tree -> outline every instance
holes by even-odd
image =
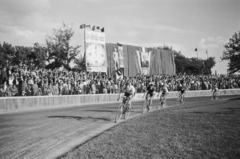
[[[216,64],[215,59],[215,57],[210,57],[206,60],[204,60],[204,65],[203,74],[204,74],[208,75],[212,73],[211,70],[215,65]]]
[[[63,23],[63,25],[61,28],[57,29],[53,29],[53,35],[51,36],[47,36],[46,40],[46,48],[49,55],[47,61],[48,59],[49,65],[46,67],[49,68],[54,69],[54,68],[63,66],[65,68],[69,70],[71,70],[70,69],[69,65],[71,61],[75,59],[76,55],[79,53],[78,49],[80,46],[78,45],[74,47],[72,46],[70,46],[70,41],[72,37],[74,34],[72,27],[69,27]]]
[[[222,60],[226,60],[229,61],[228,66],[228,70],[230,74],[232,74],[236,72],[240,72],[240,31],[236,33],[229,39],[229,41],[225,46],[224,44],[225,49],[221,58]]]
[[[195,58],[188,58],[183,55],[180,51],[178,52],[176,51],[171,47],[164,44],[164,46],[162,47],[158,47],[159,49],[168,50],[174,52],[175,62],[176,68],[176,72],[177,74],[181,73],[192,74],[198,75],[199,74],[204,74],[208,75],[211,74],[211,67],[212,69],[215,65],[216,64],[215,59],[214,57],[211,57],[206,60]]]
[[[74,70],[78,71],[82,71],[86,70],[86,66],[85,59],[84,57],[79,57],[81,58],[75,58],[74,63],[76,64],[73,69]]]
[[[34,59],[35,66],[42,68],[44,68],[46,66],[46,62],[48,58],[47,48],[43,46],[38,43],[35,43],[33,48],[33,52],[32,50],[30,57],[29,55],[29,58]]]
[[[15,47],[15,54],[13,59],[12,64],[17,64],[17,65],[21,63],[23,64],[30,65],[32,63],[30,59],[29,60],[29,56],[31,53],[32,47],[16,46]]]
[[[16,50],[15,49],[12,45],[5,42],[1,45],[0,46],[0,63],[5,66],[12,63],[15,55]]]

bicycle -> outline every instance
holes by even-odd
[[[149,94],[148,94],[146,98],[142,107],[142,114],[144,114],[147,110],[149,112],[151,108],[150,101],[151,103],[151,98]]]
[[[163,108],[164,105],[166,105],[166,95],[168,94],[162,95],[164,94],[161,94],[160,99],[157,105],[157,109],[162,108]]]
[[[218,100],[218,90],[212,92],[212,96],[211,100]]]
[[[183,95],[180,91],[179,93],[179,97],[177,99],[177,105],[185,103],[184,102],[184,93]]]
[[[120,120],[123,115],[124,115],[124,119],[125,119],[130,115],[131,109],[126,105],[131,105],[127,102],[129,102],[129,97],[123,96],[122,99],[123,97],[123,102],[119,105],[116,113],[115,120],[116,123]]]

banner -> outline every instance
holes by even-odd
[[[118,44],[118,56],[119,64],[119,68],[124,68],[124,60],[123,47],[121,44]]]
[[[141,59],[141,68],[142,74],[147,75],[145,74],[149,74],[150,70],[149,71],[150,65],[150,52],[147,52],[145,48],[143,47],[142,46]]]
[[[100,32],[88,31],[90,30],[85,30],[85,44],[86,62],[86,67],[88,72],[107,72],[107,61],[105,45],[105,33]]]
[[[147,52],[141,52],[141,67],[144,68],[148,68],[149,66],[149,60],[150,62],[149,53]]]

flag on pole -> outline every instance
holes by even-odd
[[[195,48],[195,51],[197,51],[197,48]]]
[[[84,24],[80,25],[80,29],[84,29],[86,26],[87,25]]]
[[[208,54],[208,51],[206,49],[206,54]]]
[[[100,30],[100,26],[96,26],[96,29],[99,30]]]
[[[92,28],[93,32],[95,30],[95,26],[93,26]]]
[[[91,28],[91,25],[85,25],[86,28]]]
[[[102,32],[106,31],[104,29],[104,26],[101,30],[101,32]]]

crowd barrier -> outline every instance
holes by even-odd
[[[32,109],[44,108],[63,107],[75,106],[87,104],[92,104],[103,103],[116,102],[119,95],[115,94],[96,94],[94,95],[75,95],[53,96],[41,96],[19,97],[1,97],[0,100],[0,114],[8,112],[27,110]],[[185,97],[211,96],[212,94],[210,90],[204,90],[199,91],[187,91]],[[220,95],[240,95],[240,89],[230,89],[226,90],[221,90],[217,93]],[[140,93],[135,95],[134,100],[143,100],[143,95],[144,94]],[[178,93],[179,92],[170,92],[167,98],[176,98]],[[158,98],[156,95],[154,98]]]

